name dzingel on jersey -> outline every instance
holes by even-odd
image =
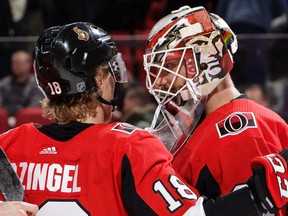
[[[19,177],[25,190],[34,190],[43,191],[47,190],[51,192],[61,192],[65,193],[80,192],[82,188],[78,186],[78,175],[79,165],[63,165],[52,163],[54,164],[42,163],[35,163],[22,162],[18,163],[12,163],[12,165]]]

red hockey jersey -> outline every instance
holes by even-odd
[[[209,198],[214,198],[220,194],[226,194],[246,184],[247,179],[252,175],[250,167],[250,162],[253,157],[260,155],[265,155],[274,152],[278,153],[284,148],[288,146],[288,127],[284,120],[279,117],[276,113],[248,99],[236,99],[222,106],[206,117],[194,131],[184,146],[174,155],[174,159],[172,163],[175,169],[189,183],[197,188],[201,195],[205,195]]]
[[[23,125],[0,136],[0,143],[18,174],[25,190],[25,201],[34,203],[40,206],[39,216],[69,216],[99,215],[103,216],[142,215],[183,215],[191,206],[195,205],[197,197],[180,179],[171,167],[172,156],[158,139],[147,132],[123,123],[101,124],[92,125],[82,130],[70,139],[62,141],[53,139],[40,131],[32,123]],[[203,206],[197,209],[203,213]]]

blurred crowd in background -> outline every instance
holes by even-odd
[[[5,116],[8,120],[7,127],[12,128],[19,125],[20,120],[16,121],[17,111],[24,108],[40,108],[39,100],[43,98],[42,94],[36,85],[33,73],[33,55],[34,39],[45,29],[51,26],[61,25],[77,21],[86,21],[91,22],[107,30],[114,38],[120,51],[121,51],[130,75],[130,83],[122,89],[124,93],[118,106],[118,110],[114,114],[114,120],[126,121],[142,128],[148,127],[152,120],[153,114],[157,104],[145,88],[145,73],[143,67],[143,57],[145,42],[152,27],[157,21],[167,14],[183,5],[206,7],[209,12],[215,13],[224,18],[238,37],[239,48],[234,57],[235,63],[231,75],[237,87],[255,101],[276,111],[288,122],[288,0],[176,0],[30,0],[0,0],[0,7],[0,109],[0,125]]]

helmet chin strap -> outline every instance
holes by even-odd
[[[96,98],[98,99],[97,100],[104,104],[109,105],[113,106],[112,107],[112,111],[115,111],[115,108],[117,104],[118,98],[116,97],[113,98],[110,102],[106,100],[100,96]]]
[[[112,112],[115,111],[115,107],[117,106],[118,100],[119,88],[119,84],[116,82],[115,84],[114,97],[110,102],[106,100],[100,96],[97,97],[97,100],[102,103],[107,105],[111,105],[112,107]]]

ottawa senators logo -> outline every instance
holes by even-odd
[[[89,35],[86,31],[79,29],[76,27],[73,28],[73,29],[76,34],[78,35],[78,39],[81,40],[88,41],[89,37]]]
[[[230,115],[223,120],[217,123],[216,126],[218,133],[220,138],[231,135],[236,135],[240,133],[249,128],[257,128],[257,126],[254,114],[251,112],[235,112]]]

